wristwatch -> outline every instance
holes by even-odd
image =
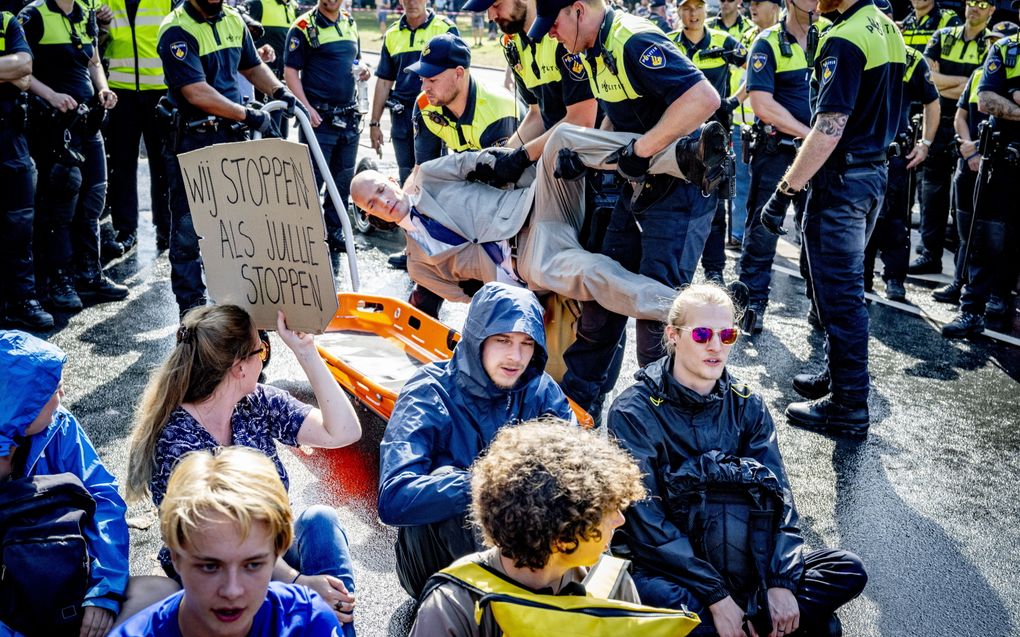
[[[372,127],[378,127],[380,126],[380,122],[378,120],[374,120],[369,122],[369,126]]]
[[[932,145],[933,141],[924,138],[920,138],[917,143],[919,144],[923,144],[924,146],[929,147]]]
[[[784,195],[791,196],[797,194],[798,190],[793,189],[786,179],[782,179],[779,183],[777,188],[778,192]]]

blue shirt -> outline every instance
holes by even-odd
[[[763,32],[753,43],[748,60],[746,87],[748,91],[760,91],[772,94],[774,100],[788,111],[797,120],[807,126],[811,120],[809,70],[806,65],[805,53],[798,42],[786,30],[784,21]],[[790,46],[790,56],[780,60],[782,48],[772,43],[784,37]],[[782,61],[782,70],[778,67]]]
[[[285,66],[301,71],[301,84],[309,101],[312,105],[347,106],[354,102],[355,80],[351,67],[360,54],[360,43],[357,29],[352,19],[341,12],[336,22],[331,21],[320,12],[314,10],[315,22],[318,31],[319,47],[312,46],[307,28],[311,15],[305,14],[298,19],[288,33]]]
[[[403,72],[407,67],[419,61],[421,50],[433,36],[446,32],[459,36],[459,31],[453,22],[445,16],[438,16],[430,10],[424,23],[416,29],[412,29],[404,16],[387,30],[381,49],[379,62],[375,74],[378,78],[395,82],[390,93],[392,98],[406,105],[411,104],[421,91],[421,78],[417,74]]]
[[[63,21],[66,32],[49,35],[48,40],[68,40],[64,42],[42,43],[46,29],[40,11],[45,10],[64,15],[54,0],[40,0],[25,7],[17,16],[24,30],[24,34],[33,54],[33,76],[56,92],[68,94],[79,103],[86,102],[95,94],[89,70],[89,66],[94,50],[94,44],[89,32],[95,33],[95,25],[89,26],[89,16],[78,1],[74,2],[71,12]]]

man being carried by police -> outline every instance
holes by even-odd
[[[747,56],[747,49],[736,39],[724,32],[705,27],[706,13],[705,0],[680,0],[681,29],[668,35],[692,63],[701,71],[723,99],[713,118],[721,123],[728,133],[732,127],[733,112],[742,102],[743,92],[730,96],[732,68],[744,66]],[[725,264],[725,248],[727,213],[732,204],[730,180],[735,179],[735,166],[728,166],[729,173],[722,189],[713,196],[715,213],[713,218],[711,231],[706,241],[702,257],[702,265],[707,279],[722,283]]]
[[[665,332],[666,356],[636,373],[637,382],[615,400],[608,412],[609,432],[636,458],[650,497],[633,504],[613,541],[612,553],[634,561],[632,574],[643,603],[666,608],[686,608],[699,614],[702,624],[693,634],[728,636],[841,635],[835,610],[861,593],[868,579],[859,558],[848,551],[828,549],[806,550],[793,497],[778,444],[775,425],[762,397],[728,373],[725,363],[738,336],[738,316],[728,292],[713,283],[686,287],[672,303]]]
[[[613,211],[599,251],[620,262],[627,269],[658,281],[671,288],[679,287],[691,279],[711,227],[714,211],[711,200],[702,194],[700,185],[668,175],[648,175],[652,157],[680,138],[693,132],[720,107],[720,96],[704,76],[658,28],[634,16],[608,8],[603,0],[538,0],[537,17],[528,34],[532,40],[551,33],[571,54],[579,54],[594,93],[605,116],[602,127],[638,135],[614,152],[617,170],[627,183]],[[568,370],[563,381],[565,391],[587,411],[599,413],[605,385],[614,382],[609,373],[613,359],[622,345],[627,318],[595,303],[585,303],[578,324],[577,339],[564,355]],[[640,319],[637,323],[637,362],[646,364],[660,357],[662,323],[657,320]]]
[[[934,33],[940,29],[961,25],[962,21],[958,15],[951,10],[937,6],[937,0],[910,0],[911,12],[902,22],[900,26],[905,44],[923,53]]]
[[[661,321],[673,290],[659,281],[630,271],[608,256],[587,252],[577,240],[584,221],[584,185],[581,180],[589,168],[604,170],[614,166],[613,154],[625,143],[637,138],[636,134],[587,129],[564,123],[554,128],[536,176],[532,170],[496,173],[499,157],[491,150],[461,153],[427,162],[419,167],[413,190],[406,192],[374,170],[358,173],[352,185],[353,200],[377,223],[401,226],[408,237],[409,273],[413,281],[441,294],[446,300],[466,302],[481,282],[497,281],[530,287],[533,291],[551,291],[575,301],[593,301],[614,312],[651,321]],[[726,154],[725,130],[716,122],[705,126],[697,138],[685,137],[653,156],[648,174],[663,174],[692,181],[710,191],[717,183]],[[503,188],[509,178],[518,181],[513,189]]]
[[[867,401],[870,388],[868,369],[869,316],[864,300],[864,251],[887,189],[887,152],[898,127],[906,55],[903,39],[894,23],[869,0],[819,0],[818,7],[822,13],[839,12],[832,25],[822,34],[812,80],[817,86],[811,128],[793,163],[760,213],[763,226],[777,233],[785,232],[781,227],[790,203],[810,184],[802,226],[814,302],[825,333],[826,368],[819,373],[798,375],[793,382],[794,389],[809,401],[790,403],[785,414],[792,424],[826,432],[865,436],[870,422]]]
[[[925,58],[913,48],[906,47],[906,65],[903,78],[904,92],[898,110],[899,122],[896,136],[889,148],[889,175],[885,199],[874,230],[866,247],[864,277],[865,291],[872,292],[875,260],[880,251],[884,267],[882,275],[885,285],[885,297],[894,301],[905,301],[906,295],[904,284],[909,259],[910,239],[910,218],[913,201],[913,188],[916,184],[913,171],[926,160],[930,144],[935,137],[940,118],[939,94],[932,81]],[[875,4],[891,18],[892,7],[888,0],[875,0]],[[923,113],[911,118],[912,107],[916,103]]]
[[[922,182],[921,217],[920,228],[922,252],[909,267],[910,274],[932,274],[941,272],[943,247],[948,243],[954,251],[959,242],[955,234],[955,222],[951,229],[951,240],[947,242],[947,221],[955,221],[951,212],[950,187],[954,166],[953,119],[956,103],[966,86],[971,73],[983,63],[987,46],[988,22],[995,10],[995,4],[984,0],[967,0],[964,25],[942,28],[933,35],[924,51],[924,56],[931,70],[931,77],[940,94],[941,121],[930,149],[929,156],[921,168]]]
[[[361,114],[358,110],[355,77],[366,81],[370,75],[368,69],[359,65],[360,53],[360,39],[354,18],[341,9],[341,0],[318,0],[316,7],[295,20],[288,34],[284,73],[286,83],[307,111],[323,156],[334,180],[343,206],[347,205],[358,149]],[[339,214],[346,214],[346,210],[337,210],[328,194],[324,208],[328,245],[333,253],[346,251]],[[324,182],[316,161],[314,165],[317,187],[322,190]]]
[[[264,94],[295,104],[294,96],[262,61],[245,24],[237,10],[224,4],[222,0],[186,0],[165,18],[160,28],[158,49],[169,90],[166,110],[172,141],[166,149],[167,172],[170,187],[171,233],[170,243],[171,283],[181,316],[192,307],[206,305],[206,288],[202,276],[203,264],[176,155],[217,144],[246,139],[246,130],[267,135],[278,134],[269,113],[243,106],[238,80],[239,73]]]
[[[978,335],[984,328],[984,317],[990,296],[994,292],[1011,292],[1017,277],[1016,262],[1007,255],[1016,244],[1018,225],[1015,203],[1020,197],[1020,182],[1016,179],[1020,170],[1020,46],[1020,33],[996,41],[990,48],[977,89],[979,110],[990,116],[981,132],[977,151],[982,154],[977,177],[974,212],[969,231],[968,254],[963,259],[966,273],[958,317],[942,328],[943,337],[962,338]],[[1005,307],[1007,316],[1013,316],[1010,301]],[[1020,7],[1020,0],[1013,0],[1013,9]]]

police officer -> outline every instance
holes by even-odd
[[[828,23],[813,24],[817,11],[817,4],[811,0],[789,0],[789,10],[780,23],[763,31],[753,43],[748,60],[748,72],[746,86],[756,118],[749,143],[750,179],[739,279],[749,289],[750,305],[756,315],[752,332],[762,332],[769,295],[773,262],[778,238],[762,224],[761,211],[796,156],[797,140],[805,138],[810,131],[810,66],[808,58],[814,58],[815,52],[809,50],[809,36],[816,43],[817,30]],[[792,199],[799,219],[802,214],[806,195],[800,193]],[[802,252],[802,272],[807,265]]]
[[[960,313],[953,321],[943,326],[942,335],[948,338],[962,338],[979,334],[984,328],[984,315],[990,294],[997,289],[1011,288],[1016,280],[1016,268],[1010,265],[1009,250],[1014,250],[1018,236],[1018,226],[1015,203],[1020,197],[1020,120],[1020,33],[996,41],[990,48],[977,89],[979,110],[990,116],[988,123],[991,127],[980,147],[981,163],[978,175],[980,193],[976,197],[965,281],[960,303]],[[1020,8],[1020,0],[1013,0],[1012,7]]]
[[[884,267],[882,277],[885,283],[885,296],[892,301],[903,301],[907,298],[904,283],[909,258],[910,238],[910,172],[927,159],[929,147],[935,136],[940,117],[939,97],[924,57],[911,47],[906,47],[906,61],[903,98],[898,110],[899,123],[896,136],[889,149],[888,180],[886,195],[873,232],[866,247],[864,279],[865,290],[871,292],[876,257],[880,250]],[[922,105],[923,115],[915,131],[910,112],[912,103]],[[876,5],[892,18],[892,8],[887,0],[875,0]]]
[[[903,37],[906,44],[920,52],[924,52],[931,38],[935,32],[944,28],[960,25],[962,21],[958,15],[950,10],[936,6],[936,0],[909,0],[913,11],[903,20],[901,28]]]
[[[170,189],[171,233],[169,257],[171,265],[171,283],[181,316],[193,307],[205,305],[206,299],[199,248],[176,155],[220,143],[242,141],[246,136],[244,128],[264,134],[276,133],[270,114],[243,106],[238,80],[238,72],[266,95],[293,102],[295,96],[285,88],[261,59],[247,28],[238,11],[219,0],[186,0],[169,14],[161,24],[157,49],[163,64],[170,106],[177,110],[179,125],[174,133],[176,143],[168,146],[166,156]]]
[[[156,114],[157,102],[167,92],[161,62],[156,49],[159,25],[172,8],[171,0],[107,0],[113,16],[108,32],[104,53],[108,66],[108,83],[118,98],[119,108],[112,109],[106,131],[109,159],[109,203],[116,236],[106,239],[102,245],[104,258],[114,258],[132,250],[137,242],[138,214],[137,173],[139,141],[144,137],[149,162],[151,209],[156,232],[157,250],[162,251],[169,247],[170,215],[167,196],[168,186],[165,165],[162,160],[165,137],[163,127]]]
[[[840,14],[822,34],[814,68],[813,84],[817,86],[811,130],[788,171],[761,212],[763,225],[778,231],[790,202],[810,184],[802,230],[817,311],[826,335],[826,369],[818,375],[798,375],[794,380],[794,390],[812,400],[789,404],[785,413],[792,424],[831,432],[865,435],[868,428],[868,313],[864,302],[863,273],[864,249],[886,191],[886,154],[897,128],[906,53],[899,29],[869,0],[821,0],[817,5],[822,14],[836,10]]]
[[[29,141],[39,172],[36,200],[39,221],[35,255],[48,275],[48,303],[57,310],[79,311],[83,301],[106,302],[126,298],[128,289],[103,276],[99,252],[99,218],[105,203],[107,170],[103,140],[99,132],[104,112],[117,104],[117,95],[110,90],[100,62],[97,44],[98,30],[94,12],[75,0],[35,0],[18,14],[34,56],[33,74],[29,92],[38,98]]]
[[[0,205],[0,235],[6,239],[6,245],[0,258],[0,300],[3,310],[2,318],[5,323],[33,330],[47,330],[54,325],[53,317],[42,308],[37,295],[33,262],[33,237],[35,167],[29,154],[25,134],[27,101],[24,91],[29,85],[32,72],[32,54],[20,24],[12,13],[0,11],[0,68],[4,68],[4,79],[0,84],[0,188],[5,194]]]
[[[651,0],[650,7],[650,12],[647,19],[657,26],[665,33],[669,33],[672,29],[666,15],[666,4],[665,0]]]
[[[360,39],[354,18],[340,8],[341,0],[319,0],[316,8],[302,15],[295,21],[287,37],[287,50],[284,70],[286,83],[308,111],[318,144],[328,165],[342,202],[347,204],[357,156],[361,116],[357,104],[355,73],[363,80],[368,79],[369,71],[357,63],[360,57]],[[328,244],[334,253],[346,250],[339,214],[346,214],[336,209],[331,199],[327,196],[324,208]],[[319,188],[323,188],[323,179],[316,164],[315,173]]]
[[[743,5],[741,0],[720,0],[719,9],[719,13],[706,21],[706,27],[713,29],[723,31],[739,40],[741,36],[751,25],[750,21],[744,17],[742,10]]]
[[[283,80],[287,35],[300,10],[298,3],[294,0],[248,0],[244,7],[250,20],[258,23],[261,27],[261,34],[253,33],[256,47],[260,49],[267,46],[273,50],[273,57],[268,60],[263,58],[278,79]],[[272,114],[274,123],[280,131],[282,137],[286,138],[289,128],[289,120],[283,117],[284,111],[277,111]],[[259,94],[257,98],[265,102],[269,97]]]
[[[421,91],[421,80],[415,73],[403,73],[406,68],[420,59],[421,50],[434,36],[446,33],[460,35],[456,25],[447,17],[435,14],[431,9],[427,9],[425,0],[399,0],[404,12],[400,20],[388,28],[384,37],[378,66],[375,72],[376,82],[369,125],[372,146],[381,156],[383,137],[380,121],[384,110],[388,108],[390,116],[390,135],[398,166],[401,185],[406,181],[415,164],[412,116],[415,100]]]
[[[722,98],[729,95],[731,84],[731,68],[743,66],[748,52],[736,39],[724,32],[706,28],[706,13],[704,0],[680,0],[681,30],[668,34],[678,47],[705,76]],[[713,219],[711,231],[706,241],[702,258],[702,265],[706,278],[722,284],[725,264],[725,248],[728,200],[717,192],[712,194],[716,211]],[[713,117],[729,131],[732,127],[733,111],[742,102],[738,94],[722,100],[722,104]]]
[[[602,0],[538,0],[536,19],[527,36],[533,40],[550,33],[571,53],[578,55],[589,77],[592,90],[612,129],[642,135],[617,151],[619,172],[628,182],[614,209],[600,250],[630,269],[676,288],[690,281],[708,235],[714,210],[709,199],[703,197],[697,184],[666,178],[646,176],[650,156],[682,136],[691,133],[720,107],[720,96],[704,76],[658,28],[637,17],[608,8]],[[563,356],[568,368],[563,381],[564,391],[588,411],[599,408],[609,365],[621,343],[627,319],[590,302],[584,304],[575,342]],[[662,323],[641,319],[637,323],[638,362],[644,365],[662,356]]]
[[[946,223],[950,216],[950,185],[954,166],[953,119],[956,103],[963,91],[972,72],[983,63],[986,49],[987,24],[996,6],[985,0],[967,0],[966,24],[941,29],[932,36],[923,54],[930,67],[932,79],[940,93],[942,118],[927,160],[921,168],[921,217],[920,228],[922,252],[909,267],[910,274],[929,274],[942,272],[942,254],[946,236]]]

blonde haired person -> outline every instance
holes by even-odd
[[[616,443],[605,439],[598,433],[579,429],[560,419],[544,418],[501,429],[485,453],[471,468],[471,516],[490,549],[459,558],[455,566],[472,560],[530,590],[565,595],[585,578],[588,570],[607,549],[615,529],[624,522],[623,510],[646,495],[635,460]],[[455,583],[448,581],[426,590],[410,637],[473,637],[500,634],[490,615],[484,615],[481,627],[475,618],[475,609],[480,596]],[[625,572],[610,597],[623,601],[640,603],[633,581]]]
[[[286,490],[272,462],[260,452],[239,446],[222,449],[189,453],[175,468],[160,508],[160,531],[183,583],[183,590],[142,611],[112,633],[118,637],[143,636],[216,635],[220,637],[251,635],[282,637],[337,635],[339,620],[319,595],[305,586],[271,582],[275,560],[284,554],[294,539],[291,510]]]
[[[320,408],[314,408],[295,399],[286,391],[258,383],[258,377],[270,354],[269,343],[261,340],[250,316],[240,306],[222,305],[197,308],[186,314],[177,333],[177,344],[165,362],[152,374],[137,411],[130,447],[127,486],[128,501],[137,501],[150,494],[155,505],[161,506],[172,470],[186,452],[232,445],[251,447],[264,453],[272,462],[285,488],[289,485],[287,473],[277,453],[276,443],[338,449],[359,440],[362,431],[354,409],[319,357],[312,335],[288,330],[283,312],[278,313],[278,335],[294,353],[307,377]],[[277,561],[273,579],[309,586],[333,606],[343,601],[345,612],[336,611],[342,622],[351,622],[353,582],[347,537],[334,508],[313,505],[295,519],[295,545]],[[170,576],[175,574],[168,549],[162,548],[159,561]]]

